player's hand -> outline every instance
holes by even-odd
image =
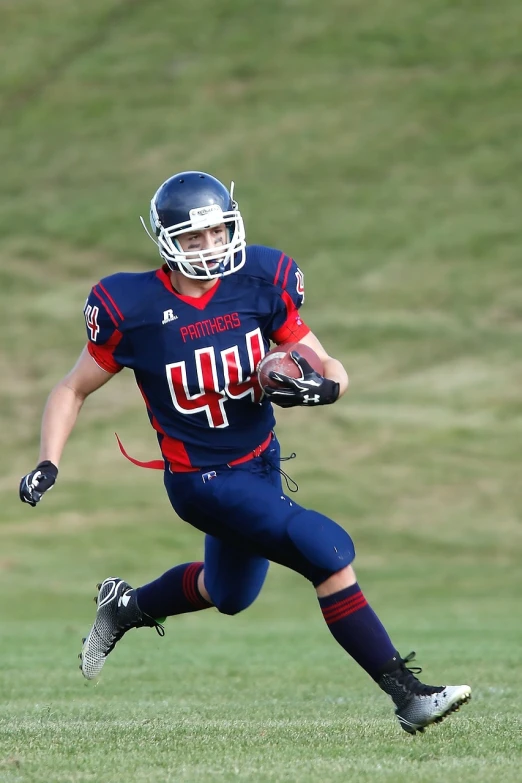
[[[21,479],[19,490],[19,495],[22,502],[27,503],[33,507],[39,502],[46,491],[52,488],[55,483],[58,473],[58,468],[51,462],[46,460],[39,463],[36,468]]]
[[[271,379],[283,384],[283,388],[266,388],[265,393],[270,401],[284,408],[299,406],[311,406],[331,404],[338,399],[340,387],[338,383],[322,376],[313,369],[307,360],[302,357],[297,351],[291,351],[290,356],[301,371],[301,377],[295,378],[273,371],[268,374]]]

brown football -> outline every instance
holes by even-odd
[[[278,372],[285,375],[296,378],[301,377],[301,371],[290,355],[291,350],[295,350],[305,359],[306,359],[315,371],[322,375],[323,373],[323,363],[315,351],[305,344],[292,342],[293,343],[286,343],[276,346],[269,351],[259,363],[257,369],[258,378],[260,385],[263,390],[268,387],[273,388],[281,388],[282,384],[268,377],[270,372]]]

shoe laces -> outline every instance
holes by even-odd
[[[400,664],[396,671],[390,672],[388,676],[394,680],[405,692],[413,695],[428,696],[443,690],[443,686],[433,686],[427,685],[419,681],[416,676],[422,672],[422,668],[418,666],[409,667],[406,665],[415,659],[416,653],[413,651],[406,656],[400,659]]]
[[[429,690],[429,686],[424,684],[417,679],[416,674],[420,674],[422,671],[422,666],[406,666],[406,664],[415,660],[415,652],[411,651],[405,658],[401,658],[399,669],[392,675],[404,688],[412,693],[417,693],[421,695],[426,695]]]
[[[411,661],[415,660],[416,654],[413,650],[408,655],[401,659],[401,667],[403,667],[413,674],[418,674],[422,673],[422,667],[417,666],[411,667],[406,667],[406,664],[411,662]]]
[[[153,620],[154,624],[153,628],[154,627],[158,635],[158,636],[163,637],[165,636],[165,629],[163,625],[159,621],[155,620]]]
[[[165,637],[165,627],[157,620],[144,613],[141,613],[141,621],[129,620],[126,622],[119,622],[119,626],[117,631],[111,634],[111,638],[110,645],[108,649],[107,655],[113,650],[117,642],[122,638],[125,633],[133,628],[146,626],[150,627],[154,627],[158,635],[161,637]]]

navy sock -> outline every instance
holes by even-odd
[[[319,603],[326,622],[332,634],[337,641],[372,678],[377,679],[382,669],[397,653],[385,629],[377,616],[367,602],[357,583],[327,597],[319,598]]]
[[[191,562],[174,567],[155,580],[136,589],[136,598],[140,610],[151,617],[156,619],[174,615],[206,609],[212,606],[201,596],[197,584],[198,577],[203,567],[203,562]]]

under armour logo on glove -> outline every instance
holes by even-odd
[[[308,405],[315,405],[319,404],[321,399],[319,394],[318,396],[318,394],[311,396],[307,394],[303,396],[303,404]]]
[[[46,460],[39,463],[35,469],[21,479],[19,490],[19,495],[22,502],[27,503],[33,507],[40,501],[44,493],[54,485],[58,474],[58,468],[51,462]]]
[[[291,351],[290,356],[301,371],[301,377],[295,378],[273,371],[269,373],[271,379],[283,384],[283,388],[275,388],[267,387],[264,392],[270,401],[284,408],[298,406],[310,406],[331,404],[338,399],[340,387],[338,383],[322,376],[314,370],[307,360],[302,357],[297,351]]]

